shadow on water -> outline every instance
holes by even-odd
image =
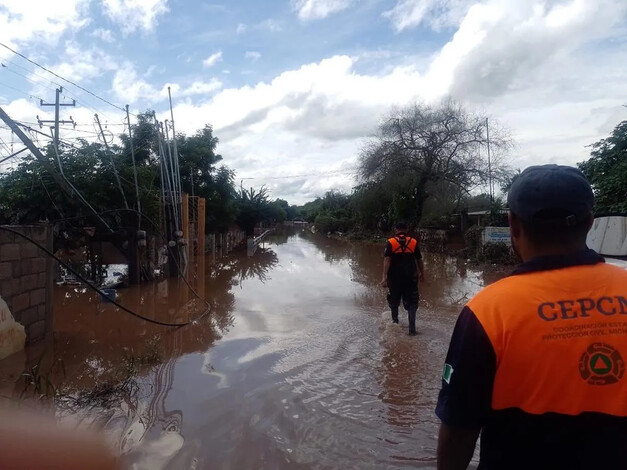
[[[389,322],[384,289],[379,286],[383,246],[330,239],[299,229],[273,233],[252,258],[237,252],[212,264],[207,261],[192,278],[193,287],[212,304],[211,314],[195,324],[173,330],[138,321],[81,288],[59,287],[55,295],[55,341],[48,345],[43,362],[35,348],[26,360],[31,382],[8,380],[6,361],[0,361],[1,392],[15,400],[37,396],[33,383],[52,384],[44,404],[63,419],[103,429],[111,443],[134,469],[368,468],[434,467],[435,439],[438,423],[433,411],[440,383],[440,372],[455,316],[465,301],[487,283],[498,279],[504,273],[474,270],[464,262],[446,256],[425,254],[428,283],[422,286],[417,338],[406,336],[407,318],[398,326]],[[118,291],[121,304],[160,320],[185,321],[195,318],[205,307],[180,280],[168,280]],[[25,369],[23,360],[15,377]]]

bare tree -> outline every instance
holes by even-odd
[[[487,182],[490,173],[496,182],[507,172],[501,158],[495,159],[489,172],[487,154],[486,117],[466,111],[461,105],[449,100],[435,106],[416,104],[394,112],[380,124],[377,134],[366,143],[360,157],[359,172],[362,182],[382,184],[396,195],[402,194],[405,216],[417,224],[421,220],[424,204],[434,190],[446,182],[468,191]],[[490,144],[494,155],[503,155],[504,151],[511,147],[511,142],[505,133],[494,122],[490,122]]]

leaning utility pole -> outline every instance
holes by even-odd
[[[168,87],[169,102],[171,114],[172,136],[173,144],[175,172],[175,176],[177,180],[177,185],[180,197],[182,192],[179,162],[179,156],[177,146],[176,134],[175,127],[172,102],[170,87]]]
[[[55,181],[70,198],[77,199],[91,211],[102,223],[110,232],[114,231],[111,228],[95,209],[91,206],[74,186],[67,180],[63,174],[57,173],[48,160],[37,147],[28,136],[26,136],[15,122],[0,108],[0,117],[23,143],[44,168],[46,168]],[[58,152],[56,152],[58,157]]]
[[[48,169],[55,181],[70,198],[74,198],[75,197],[73,189],[68,185],[67,185],[65,181],[52,167],[49,161],[35,145],[32,141],[6,113],[0,107],[0,117],[22,142],[33,155],[42,165],[43,167]]]
[[[60,103],[60,95],[63,91],[63,87],[60,87],[55,90],[56,92],[56,96],[55,103],[44,103],[44,101],[40,99],[40,106],[55,106],[55,117],[54,121],[50,120],[41,120],[38,115],[37,118],[40,127],[42,127],[44,123],[54,123],[54,133],[53,140],[55,149],[58,153],[59,133],[59,124],[71,124],[76,126],[76,124],[70,115],[70,121],[60,120],[60,106],[74,107],[76,105],[76,101],[74,100],[70,103]]]

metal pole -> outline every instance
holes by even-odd
[[[181,185],[180,171],[179,162],[179,158],[177,146],[175,126],[174,119],[172,103],[171,92],[170,87],[168,87],[169,102],[170,106],[171,116],[172,131],[173,135],[174,159],[175,163],[176,175],[178,186],[179,194],[182,190]]]
[[[59,133],[60,103],[60,97],[61,89],[56,87],[55,94],[55,111],[54,144],[55,150],[58,154]]]
[[[491,160],[490,147],[489,126],[489,122],[487,117],[486,119],[486,123],[487,143],[488,165],[488,174],[489,190],[490,202],[493,202],[493,194],[492,177]]]
[[[141,226],[141,207],[139,186],[135,155],[133,142],[132,137],[132,133],[130,120],[129,107],[128,103],[125,108],[126,108],[127,119],[129,136],[129,141],[131,153],[133,169],[135,186],[137,204],[138,218],[138,228],[142,227]]]
[[[130,209],[126,198],[116,166],[114,161],[113,154],[110,149],[105,136],[99,119],[98,114],[95,114],[95,118],[99,129],[102,136],[105,147],[110,157],[111,162],[113,171],[116,179],[117,184],[122,196],[124,203],[126,209]]]

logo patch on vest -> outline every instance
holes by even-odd
[[[625,363],[619,351],[612,346],[604,343],[592,343],[582,355],[579,362],[579,370],[582,377],[585,380],[591,385],[609,385],[618,382],[623,376],[625,372]]]
[[[443,380],[448,384],[450,384],[450,381],[454,370],[452,366],[450,364],[446,363],[445,363],[443,375]]]

